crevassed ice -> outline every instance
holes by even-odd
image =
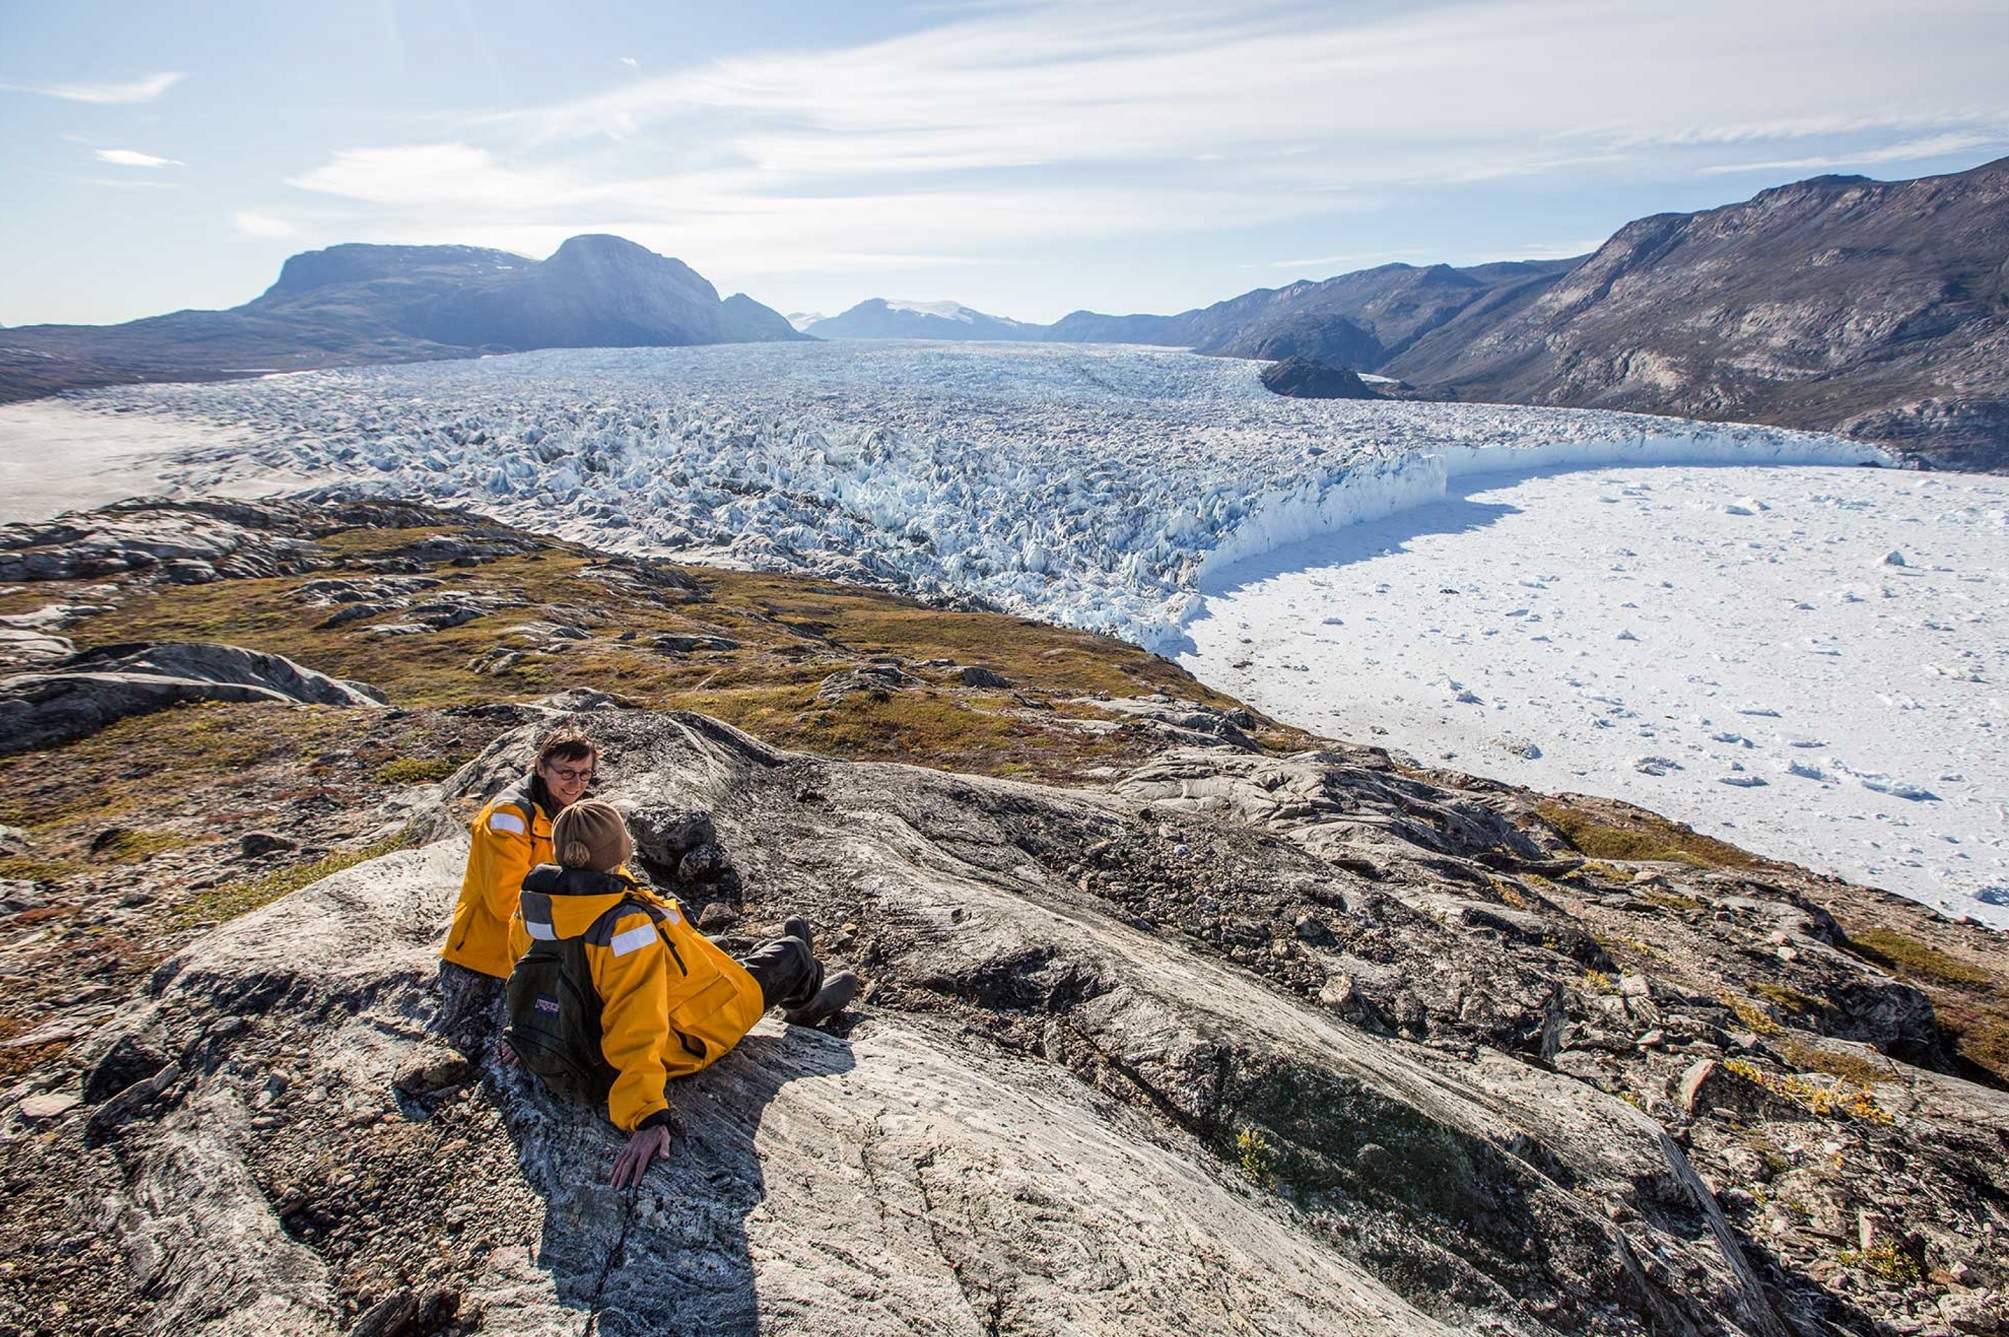
[[[108,412],[166,414],[233,428],[233,444],[180,467],[177,483],[200,492],[256,468],[324,478],[323,494],[386,493],[472,507],[516,523],[626,551],[669,552],[692,560],[873,578],[930,595],[975,595],[1007,608],[1165,648],[1200,607],[1199,580],[1220,566],[1443,495],[1447,479],[1479,472],[1615,463],[1700,462],[1857,462],[1881,458],[1874,448],[1821,435],[1607,412],[1477,405],[1292,400],[1263,390],[1255,363],[1122,346],[847,343],[553,351],[476,360],[295,374],[221,384],[130,387],[92,393],[77,402]]]

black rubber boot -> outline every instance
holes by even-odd
[[[800,1007],[783,1013],[787,1024],[813,1027],[839,1014],[860,992],[862,984],[855,972],[846,969],[828,976],[821,988],[811,999]]]
[[[791,916],[783,921],[781,928],[783,937],[796,937],[809,946],[813,954],[814,942],[809,922],[799,916]]]

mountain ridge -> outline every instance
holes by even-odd
[[[1959,173],[1889,183],[1858,176],[1824,176],[1761,191],[1748,201],[1690,214],[1658,214],[1626,225],[1579,266],[1519,304],[1453,322],[1389,359],[1380,370],[1467,398],[1649,411],[1822,429],[1918,451],[1942,464],[2000,469],[2009,458],[2009,158]]]
[[[156,380],[207,380],[267,372],[386,362],[438,360],[551,347],[656,346],[803,339],[780,314],[741,293],[722,300],[713,285],[684,263],[615,236],[589,234],[570,238],[544,261],[471,245],[399,246],[348,243],[291,256],[272,285],[248,303],[220,311],[186,310],[111,326],[39,326],[10,328],[0,349],[0,402],[92,386]]]
[[[817,338],[863,338],[882,339],[905,338],[997,341],[1023,341],[1043,338],[1047,327],[980,312],[957,302],[917,302],[898,299],[872,298],[854,305],[838,315],[812,319],[802,326],[803,332]]]

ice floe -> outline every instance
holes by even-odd
[[[1825,468],[1678,468],[1618,469],[1463,484],[1439,504],[1266,556],[1206,585],[1208,615],[1188,628],[1197,649],[1181,659],[1206,681],[1301,726],[1344,737],[1382,737],[1422,758],[1454,752],[1463,767],[1542,789],[1622,796],[1757,850],[1900,892],[1938,907],[2009,926],[2009,908],[1978,893],[2009,884],[2009,550],[1996,517],[2009,502],[2009,480],[1989,476]],[[1857,602],[1804,598],[1881,562],[1901,536],[1909,563]],[[1274,684],[1263,665],[1317,652],[1310,681]],[[1218,647],[1222,619],[1240,624],[1235,658],[1251,665],[1237,671]],[[1337,618],[1314,648],[1301,640],[1304,618]],[[1528,739],[1538,756],[1487,745],[1497,738]],[[1756,495],[1769,509],[1736,516],[1726,506]]]

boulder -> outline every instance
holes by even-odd
[[[283,656],[206,642],[110,645],[76,655],[49,670],[0,679],[0,753],[42,749],[94,733],[121,719],[193,701],[266,701],[368,707],[383,705],[383,695],[366,685],[339,680],[307,668]]]
[[[980,665],[962,666],[953,671],[954,680],[966,687],[982,689],[1006,689],[1013,685],[1010,679],[996,670]]]

